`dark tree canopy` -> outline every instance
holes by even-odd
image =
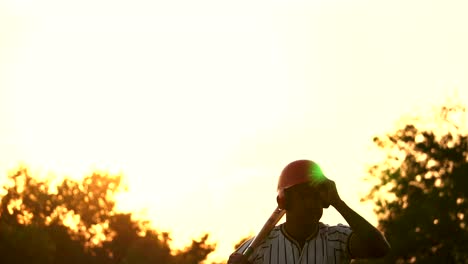
[[[8,178],[8,183],[3,187],[4,191],[0,205],[0,247],[1,263],[36,263],[40,264],[81,263],[119,264],[146,263],[188,264],[200,263],[214,250],[215,246],[207,243],[208,235],[204,235],[198,240],[193,240],[192,245],[182,250],[174,250],[170,248],[170,235],[165,232],[158,232],[150,227],[149,222],[136,219],[129,213],[119,213],[114,210],[115,203],[114,196],[121,188],[121,178],[117,176],[112,176],[95,173],[84,178],[82,182],[66,179],[54,188],[47,180],[41,181],[31,176],[26,168],[20,168]]]
[[[379,223],[379,227],[384,233],[392,247],[392,252],[385,261],[389,263],[468,263],[468,228],[467,224],[468,210],[468,136],[462,128],[466,120],[465,108],[459,105],[449,105],[441,108],[434,119],[432,128],[428,129],[427,123],[410,122],[395,131],[384,136],[374,138],[375,144],[387,154],[384,161],[371,167],[369,171],[369,180],[379,180],[365,199],[375,201]]]

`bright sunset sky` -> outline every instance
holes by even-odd
[[[225,260],[239,239],[257,232],[276,205],[276,180],[282,168],[291,161],[304,158],[318,161],[327,176],[336,181],[341,197],[352,207],[376,225],[371,205],[360,204],[359,199],[370,190],[363,180],[367,165],[374,160],[372,137],[392,130],[402,116],[426,111],[454,96],[468,106],[468,1],[390,1],[362,0],[258,1],[248,0],[226,1],[85,0],[77,1],[49,0],[0,0],[0,173],[5,174],[22,163],[41,173],[80,177],[95,170],[123,173],[130,192],[120,198],[119,209],[144,211],[159,230],[171,232],[175,246],[183,246],[207,232],[218,247],[209,259]],[[331,224],[345,221],[332,209],[327,209],[322,221]]]

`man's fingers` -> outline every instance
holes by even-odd
[[[325,182],[322,182],[319,188],[319,192],[322,202],[322,204],[323,208],[327,208],[330,206],[331,196],[333,189],[333,181],[327,179]]]
[[[247,264],[249,263],[247,259],[243,254],[239,253],[234,253],[232,254],[231,254],[227,263],[230,264]]]

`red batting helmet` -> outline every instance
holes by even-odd
[[[308,160],[297,160],[288,164],[283,170],[279,178],[278,183],[278,204],[280,208],[284,208],[284,190],[296,185],[303,183],[309,182],[314,183],[319,183],[325,180],[326,178],[318,164],[312,161]]]

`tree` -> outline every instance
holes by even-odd
[[[384,233],[392,247],[392,251],[385,261],[389,263],[468,263],[468,230],[466,219],[468,211],[468,136],[462,127],[466,119],[465,108],[457,103],[441,107],[433,121],[433,127],[423,127],[429,123],[422,123],[415,120],[384,136],[374,138],[374,143],[388,155],[382,162],[369,167],[369,180],[378,180],[368,195],[364,200],[373,200],[376,205],[376,211],[379,221],[379,227]]]
[[[150,222],[136,219],[129,213],[119,213],[114,210],[115,203],[114,196],[121,189],[121,177],[95,173],[86,177],[80,182],[69,179],[63,180],[58,186],[53,187],[48,180],[40,181],[30,175],[26,168],[20,168],[8,177],[9,182],[3,187],[6,194],[1,197],[0,208],[0,252],[2,263],[36,263],[41,264],[82,263],[123,264],[142,263],[192,264],[201,262],[214,250],[215,246],[207,243],[208,234],[204,235],[199,241],[193,240],[192,245],[183,250],[175,251],[170,248],[170,235],[164,232],[160,233],[150,227]]]
[[[191,245],[183,250],[178,251],[178,253],[175,257],[174,264],[193,263],[199,263],[205,259],[207,255],[215,249],[214,245],[207,244],[208,235],[205,235],[198,241],[193,240]]]

